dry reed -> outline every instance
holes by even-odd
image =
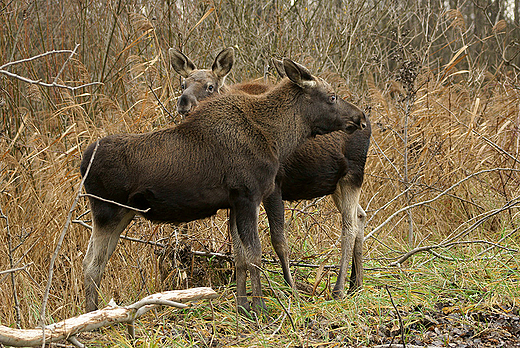
[[[400,214],[367,240],[365,255],[369,266],[384,267],[412,248],[446,241],[484,217],[464,239],[498,242],[510,248],[518,248],[518,235],[500,239],[520,223],[520,131],[520,82],[511,51],[499,51],[508,44],[506,33],[516,36],[517,28],[487,25],[492,37],[479,41],[465,32],[467,14],[411,4],[409,11],[420,10],[420,17],[410,16],[376,2],[372,8],[363,1],[318,3],[313,1],[286,3],[280,2],[188,1],[184,2],[154,1],[142,6],[136,2],[120,0],[111,2],[9,2],[0,14],[5,26],[0,29],[0,58],[2,63],[80,44],[79,53],[66,64],[60,81],[72,87],[96,81],[104,83],[74,91],[38,86],[0,75],[0,207],[8,220],[0,220],[0,270],[31,264],[14,274],[23,328],[36,326],[51,256],[80,182],[79,165],[82,150],[90,143],[107,134],[151,131],[181,120],[172,116],[178,94],[178,78],[168,66],[166,48],[179,47],[202,67],[210,64],[216,52],[225,46],[235,46],[238,58],[230,82],[263,76],[270,57],[290,56],[326,77],[344,96],[370,110],[373,133],[361,203],[368,213],[367,234],[382,223],[396,210],[431,199],[463,178],[471,177],[439,198]],[[336,263],[340,220],[329,197],[287,205],[286,216],[292,259],[319,264]],[[129,303],[161,289],[160,247],[122,240],[108,265],[101,291],[106,302],[113,296],[118,303]],[[56,264],[48,305],[48,323],[83,313],[82,264],[90,230],[75,223],[69,228]],[[124,235],[172,245],[187,243],[199,251],[230,252],[225,211],[215,217],[183,226],[155,225],[138,218]],[[68,56],[51,55],[11,68],[14,73],[36,80],[52,81]],[[12,285],[8,275],[0,274],[0,323],[9,325],[17,321]],[[268,237],[266,217],[261,213],[262,243],[266,257],[274,256]],[[89,222],[88,203],[82,199],[73,214]],[[442,255],[449,262],[464,256],[464,249],[452,248]],[[494,248],[492,256],[507,262],[512,251]],[[434,32],[429,36],[416,27],[429,22]],[[479,53],[483,46],[494,52],[485,58]],[[193,267],[186,267],[181,280],[193,274]],[[210,284],[226,292],[227,282]],[[475,245],[473,255],[488,246]],[[512,61],[509,65],[499,58],[503,55]],[[7,261],[10,254],[14,260],[12,267]]]

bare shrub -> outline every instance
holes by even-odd
[[[0,271],[11,267],[7,261],[12,255],[13,267],[31,265],[15,275],[22,327],[35,327],[48,274],[49,260],[73,200],[78,182],[81,152],[87,144],[106,134],[149,131],[181,120],[174,112],[179,85],[176,75],[171,73],[165,53],[172,46],[198,59],[198,66],[209,65],[223,47],[234,46],[238,61],[230,77],[231,83],[274,74],[268,67],[270,57],[288,56],[319,72],[351,100],[370,109],[373,135],[361,201],[368,214],[366,264],[385,267],[411,248],[463,239],[518,243],[517,235],[501,240],[519,224],[519,196],[520,120],[518,24],[501,7],[486,7],[483,1],[282,1],[136,1],[122,0],[104,2],[12,1],[0,6],[0,65],[55,49],[71,49],[79,42],[78,54],[66,64],[59,81],[70,86],[98,81],[104,83],[76,91],[41,87],[0,73],[0,207],[8,220],[0,219]],[[337,255],[340,222],[328,198],[288,205],[286,214],[292,258],[326,264]],[[106,272],[101,294],[128,303],[162,287],[156,252],[163,249],[157,245],[123,241],[117,249]],[[50,318],[60,319],[82,312],[82,261],[90,232],[76,223],[70,227],[57,262],[48,311]],[[187,224],[184,230],[174,226],[158,226],[137,219],[128,231],[130,237],[167,244],[186,239],[196,251],[230,252],[224,211],[213,218]],[[68,56],[51,55],[5,69],[36,81],[53,81]],[[6,275],[0,275],[0,322],[16,323],[12,284]],[[88,222],[87,203],[81,200],[74,215]],[[462,253],[452,248],[446,253],[429,254],[451,261]],[[261,239],[267,259],[274,255],[266,232]],[[504,258],[510,251],[497,248],[494,258]],[[475,245],[474,256],[488,249]],[[262,212],[260,229],[268,228]],[[413,206],[390,219],[392,213]],[[10,235],[6,233],[5,222],[9,221]]]

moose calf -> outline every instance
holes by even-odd
[[[267,93],[258,96],[246,95],[226,95],[203,102],[178,126],[143,134],[106,136],[90,146],[85,150],[80,170],[85,179],[84,185],[89,197],[93,222],[93,229],[84,261],[86,311],[97,309],[99,287],[105,267],[117,244],[119,236],[135,215],[135,208],[145,211],[142,215],[147,219],[160,222],[186,222],[211,216],[219,209],[229,209],[237,279],[237,306],[243,311],[249,311],[250,307],[246,297],[246,270],[250,272],[254,311],[265,309],[260,283],[261,247],[257,229],[259,206],[262,200],[273,193],[279,167],[305,139],[314,135],[339,130],[350,132],[367,127],[365,116],[359,109],[337,97],[330,85],[323,80],[313,76],[305,67],[284,58],[283,67],[287,77]]]
[[[324,135],[309,138],[290,155],[281,165],[276,188],[272,195],[264,199],[264,206],[269,221],[272,244],[281,262],[285,280],[290,286],[295,287],[289,268],[288,248],[284,233],[284,208],[282,200],[292,201],[320,197],[331,194],[334,202],[341,215],[342,224],[340,269],[333,293],[334,298],[340,298],[344,291],[348,262],[352,258],[352,267],[349,292],[362,287],[363,274],[362,255],[364,232],[365,213],[358,203],[371,134],[370,124],[367,118],[367,127],[351,134],[339,131]],[[233,48],[226,48],[217,55],[211,69],[197,69],[194,63],[180,51],[173,49],[169,51],[171,65],[183,78],[182,85],[182,93],[179,98],[177,110],[180,114],[185,114],[194,109],[201,100],[222,93],[237,93],[262,94],[272,87],[262,83],[243,83],[232,86],[224,85],[225,76],[230,72],[234,62]],[[273,59],[273,63],[279,74],[284,77],[285,72],[281,61]]]

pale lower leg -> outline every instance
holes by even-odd
[[[96,222],[96,217],[94,216],[93,228],[87,251],[83,263],[84,271],[85,303],[86,311],[89,312],[98,309],[98,293],[103,273],[106,266],[117,245],[120,234],[128,224],[134,216],[134,212],[126,212],[119,220],[110,224],[106,224],[102,226]]]
[[[345,182],[340,182],[333,196],[334,202],[341,214],[342,223],[341,246],[341,260],[340,260],[338,277],[332,293],[333,297],[337,299],[343,296],[348,268],[348,263],[352,258],[357,232],[357,213],[360,189],[352,186]]]

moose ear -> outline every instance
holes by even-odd
[[[274,58],[271,59],[272,64],[275,68],[280,77],[286,77],[286,74],[284,69],[284,65],[282,61]]]
[[[284,57],[283,61],[283,65],[286,76],[294,83],[301,87],[312,86],[316,83],[314,78],[307,68]]]
[[[212,71],[220,78],[224,78],[230,71],[233,65],[234,61],[234,50],[232,47],[228,47],[220,52],[217,56],[212,66]]]
[[[170,62],[174,70],[180,75],[186,79],[192,71],[196,69],[195,65],[188,57],[178,50],[174,48],[170,48],[169,51]]]

